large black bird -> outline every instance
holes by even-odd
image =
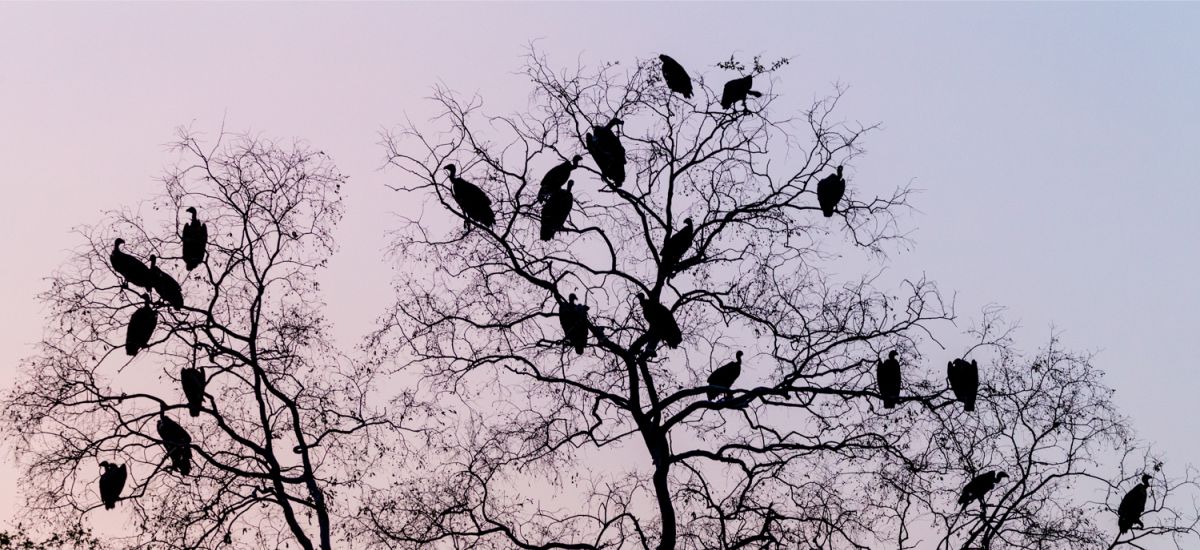
[[[142,349],[147,348],[157,323],[157,313],[150,303],[149,293],[142,295],[146,303],[137,309],[131,316],[127,329],[125,348],[127,355],[134,356]]]
[[[551,240],[557,232],[561,231],[568,219],[574,203],[572,191],[574,181],[572,180],[567,183],[566,189],[555,189],[551,191],[548,199],[543,207],[541,220],[540,235],[541,240],[546,241]]]
[[[537,202],[543,202],[547,200],[553,192],[560,189],[569,181],[572,171],[577,168],[583,157],[579,155],[575,155],[571,160],[564,162],[553,167],[546,173],[541,182],[539,192],[537,198]]]
[[[456,175],[457,167],[453,164],[447,164],[443,169],[449,172],[449,177],[452,183],[452,195],[462,211],[470,219],[486,227],[492,227],[495,222],[495,215],[492,209],[492,201],[481,188]]]
[[[601,172],[602,179],[616,187],[620,187],[625,179],[626,152],[619,139],[613,131],[614,126],[623,125],[622,119],[614,117],[604,126],[593,126],[592,131],[585,136],[585,145]]]
[[[670,90],[679,94],[686,98],[691,99],[693,92],[691,78],[682,65],[666,54],[658,56],[662,63],[661,69],[665,81]]]
[[[179,283],[171,276],[159,268],[156,264],[157,258],[155,255],[150,255],[150,267],[154,290],[170,305],[174,308],[178,309],[183,307],[183,297]]]
[[[110,255],[110,261],[113,268],[121,277],[125,279],[126,285],[133,284],[148,289],[152,287],[153,283],[150,268],[136,258],[120,250],[121,245],[126,241],[117,237]]]
[[[676,348],[682,343],[682,335],[677,323],[669,309],[657,301],[650,301],[641,292],[637,296],[643,309],[644,317],[649,326],[648,332],[655,338],[662,340],[671,348]]]
[[[836,169],[836,174],[832,174],[820,180],[817,185],[817,198],[824,217],[832,217],[835,211],[837,205],[844,195],[846,187],[846,183],[843,177],[843,166],[839,165]]]
[[[578,354],[582,354],[587,344],[589,325],[587,314],[589,307],[583,304],[576,304],[577,296],[573,293],[569,295],[569,301],[560,305],[559,317],[567,345],[573,347]]]
[[[193,367],[186,367],[181,370],[180,375],[181,385],[189,407],[189,412],[192,417],[199,417],[203,403],[206,384],[206,380],[205,375],[202,369]]]
[[[958,503],[965,509],[972,501],[979,500],[981,508],[985,506],[984,498],[988,492],[992,490],[1002,478],[1009,477],[1007,473],[1001,472],[990,471],[975,477],[963,487]]]
[[[206,225],[197,219],[197,210],[193,207],[189,207],[185,210],[191,214],[191,219],[183,228],[181,234],[183,259],[189,272],[201,264],[205,259],[208,234]]]
[[[974,411],[979,381],[977,361],[973,360],[969,363],[962,359],[955,359],[947,364],[947,374],[951,388],[957,400],[964,404],[964,410],[968,412]]]
[[[113,509],[118,501],[127,479],[127,470],[124,464],[118,466],[103,460],[100,465],[103,470],[98,482],[99,486],[100,495],[106,509]]]
[[[693,244],[695,234],[693,225],[693,221],[691,217],[684,219],[684,227],[666,239],[662,251],[662,268],[669,275],[673,274],[684,256]]]
[[[732,396],[730,389],[740,375],[741,371],[743,351],[736,351],[736,359],[714,370],[707,379],[707,385],[725,389],[710,389],[707,394],[710,401],[714,401],[721,393],[726,393],[727,398]]]
[[[744,77],[728,81],[724,86],[721,103],[723,109],[729,109],[736,103],[740,101],[744,104],[748,96],[761,97],[762,93],[751,89],[753,85],[753,75],[748,75]]]
[[[883,361],[877,361],[877,386],[885,408],[893,408],[898,404],[902,380],[900,366],[897,359],[898,351],[892,350],[889,354],[888,359]]]
[[[1140,528],[1145,528],[1141,518],[1146,506],[1148,486],[1153,476],[1143,474],[1140,483],[1134,486],[1122,499],[1118,508],[1118,522],[1119,532],[1123,534],[1131,529],[1136,525]]]
[[[162,441],[173,468],[185,476],[190,474],[192,453],[191,448],[191,437],[183,427],[168,417],[162,412],[157,423],[157,429],[159,436]]]

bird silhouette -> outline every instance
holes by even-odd
[[[589,307],[582,304],[576,304],[577,297],[573,293],[569,295],[568,302],[560,304],[559,318],[561,326],[564,332],[564,337],[567,344],[575,349],[577,354],[582,354],[587,344],[589,325],[587,314]]]
[[[119,248],[126,242],[122,239],[117,237],[110,255],[110,262],[113,268],[125,281],[125,286],[132,284],[151,290],[153,283],[150,268],[133,256],[124,252]]]
[[[547,200],[553,192],[560,189],[569,181],[572,171],[577,168],[583,157],[579,155],[575,155],[571,160],[564,162],[553,167],[546,173],[541,182],[539,192],[537,198],[537,202],[543,202]]]
[[[837,205],[844,195],[846,187],[846,183],[843,177],[843,166],[839,165],[836,169],[836,174],[832,174],[820,180],[817,185],[817,194],[818,202],[825,218],[832,217],[835,211]]]
[[[965,485],[958,500],[963,510],[973,501],[978,500],[982,509],[985,505],[984,498],[999,482],[1003,478],[1009,477],[1008,474],[1002,471],[998,473],[994,471],[990,471],[975,477]]]
[[[691,99],[693,92],[691,79],[685,68],[674,59],[664,54],[658,56],[662,64],[661,69],[664,79],[669,89],[685,98]]]
[[[575,181],[571,180],[567,184],[566,189],[555,189],[551,191],[542,211],[540,234],[541,241],[550,241],[557,232],[561,231],[568,219],[574,203],[572,189]]]
[[[975,405],[979,381],[977,364],[974,359],[969,363],[961,359],[955,359],[947,364],[947,376],[952,390],[957,400],[964,404],[964,411],[970,412],[975,410]]]
[[[898,351],[892,350],[889,354],[888,359],[883,361],[877,361],[877,386],[885,408],[893,408],[898,404],[902,381],[900,366],[897,359]]]
[[[744,77],[728,81],[724,86],[721,102],[722,109],[729,109],[735,104],[740,101],[744,106],[748,96],[761,97],[762,93],[751,89],[753,85],[753,75],[748,75]]]
[[[691,217],[684,219],[684,227],[666,239],[661,253],[662,259],[662,270],[670,276],[675,273],[680,266],[680,261],[693,244],[695,234],[693,226],[693,221]]]
[[[151,306],[149,292],[142,295],[145,301],[144,305],[135,310],[130,319],[127,329],[125,348],[127,355],[134,356],[142,349],[147,348],[157,323],[157,311]]]
[[[184,428],[165,415],[165,411],[160,413],[160,417],[157,423],[157,430],[173,468],[185,477],[190,474],[192,453],[191,446],[191,437]]]
[[[157,266],[157,257],[154,255],[150,255],[150,269],[153,280],[153,288],[166,302],[174,308],[178,309],[183,307],[183,297],[179,283],[171,276]]]
[[[604,126],[593,126],[592,131],[585,136],[585,146],[600,170],[602,179],[616,187],[621,187],[625,179],[626,152],[619,139],[613,131],[614,126],[623,125],[622,119],[614,117]]]
[[[103,460],[100,465],[103,470],[98,482],[101,498],[104,505],[105,509],[113,509],[118,501],[127,479],[127,470],[124,464],[118,466]]]
[[[729,391],[741,373],[743,351],[736,351],[736,359],[719,367],[712,372],[707,379],[708,386],[715,386],[722,389],[709,389],[707,393],[709,401],[714,401],[721,393],[725,393],[728,398],[732,397],[732,393]]]
[[[682,343],[682,335],[677,323],[669,309],[657,301],[648,300],[641,292],[636,294],[643,309],[643,315],[649,326],[648,331],[652,337],[665,342],[669,348],[676,348]]]
[[[452,185],[452,195],[462,211],[468,218],[486,227],[492,227],[495,222],[495,216],[492,206],[492,201],[481,188],[457,176],[457,167],[453,164],[447,164],[444,168],[449,174]]]
[[[185,210],[191,214],[191,219],[183,228],[181,233],[182,253],[186,268],[189,272],[200,265],[205,259],[208,234],[206,224],[201,222],[197,218],[197,210],[193,207],[189,207]]]
[[[192,367],[184,367],[180,373],[180,379],[182,388],[188,403],[190,416],[195,417],[199,416],[202,408],[206,384],[207,383],[203,369]]]
[[[1141,519],[1142,514],[1144,513],[1147,500],[1148,489],[1152,476],[1143,473],[1140,484],[1135,485],[1122,499],[1118,508],[1118,524],[1119,532],[1123,534],[1132,529],[1135,525],[1144,529],[1144,525]]]

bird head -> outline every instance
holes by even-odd
[[[100,467],[107,471],[111,466],[112,468],[112,464],[106,461],[101,461],[99,464]]]
[[[568,181],[567,186],[566,186],[568,191],[572,190],[574,184],[574,180],[573,179]]]
[[[120,238],[116,238],[114,244],[114,249],[118,248],[125,243],[124,239]]]
[[[662,62],[666,63],[669,58],[668,56],[664,54],[660,54],[658,57]]]
[[[895,350],[893,350],[889,352],[889,359],[894,359],[898,354],[899,353]]]
[[[581,162],[583,158],[582,156],[578,154],[573,156],[572,161],[572,162],[574,166],[578,166],[580,162]]]
[[[636,294],[639,301],[640,302],[644,304],[647,300],[644,294],[640,292]]]
[[[570,304],[575,304],[577,298],[576,294],[572,293],[570,293],[568,299]]]
[[[843,167],[842,165],[838,165],[836,169],[836,174],[837,172],[838,177],[842,177],[843,173]]]
[[[684,219],[684,224],[690,227],[693,225],[693,220],[690,216]]]
[[[192,218],[195,219],[197,215],[197,211],[195,207],[188,207],[185,211],[191,214]]]
[[[156,255],[152,254],[149,257],[150,266],[153,268],[156,264],[156,259],[157,259]]]
[[[1009,477],[1009,476],[1010,475],[1003,471],[1001,471],[996,475],[996,479],[998,483],[1001,479]]]
[[[977,367],[977,361],[973,359],[971,362],[971,364],[973,367]]]
[[[736,359],[740,364],[743,356],[743,351],[739,350],[735,353]]]
[[[449,175],[453,178],[456,173],[457,168],[455,164],[448,164],[443,167],[444,170],[448,171]]]
[[[1141,478],[1142,482],[1143,485],[1148,486],[1149,486],[1152,479],[1153,479],[1151,475],[1147,474],[1143,474]]]
[[[616,126],[625,124],[622,120],[614,116],[608,123],[606,127],[610,129]]]

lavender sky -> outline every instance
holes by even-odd
[[[180,124],[213,134],[220,127],[278,137],[301,137],[327,152],[351,178],[347,215],[337,234],[342,247],[322,281],[340,342],[353,346],[389,300],[393,270],[380,253],[402,197],[384,187],[400,174],[384,170],[378,132],[404,119],[426,120],[431,105],[423,100],[434,83],[486,97],[489,108],[505,111],[522,107],[528,90],[514,73],[530,40],[560,63],[645,59],[667,51],[697,74],[732,54],[794,57],[776,77],[775,90],[802,106],[840,82],[850,87],[840,111],[846,119],[884,124],[865,144],[869,152],[850,169],[851,184],[882,191],[910,181],[922,191],[908,220],[917,246],[890,259],[892,273],[932,278],[957,295],[959,311],[969,316],[988,303],[1002,304],[1022,323],[1021,339],[1031,351],[1056,327],[1073,348],[1093,350],[1120,407],[1173,464],[1200,463],[1200,428],[1196,428],[1197,361],[1200,249],[1200,180],[1200,4],[549,4],[257,4],[0,4],[0,232],[7,255],[0,270],[0,386],[8,387],[46,320],[35,296],[78,239],[69,229],[98,220],[101,209],[131,206],[160,189],[155,179],[172,159],[164,147]],[[6,455],[0,465],[0,522],[13,516],[15,475]]]

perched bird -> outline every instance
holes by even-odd
[[[151,254],[150,259],[151,264],[150,267],[154,290],[170,305],[174,308],[178,309],[183,307],[183,297],[179,283],[171,276],[159,268],[156,264],[157,257]]]
[[[566,189],[555,189],[551,191],[549,197],[544,206],[542,212],[540,234],[541,240],[546,241],[551,240],[557,232],[561,231],[568,219],[574,203],[572,191],[574,180],[569,180]]]
[[[614,126],[623,125],[622,119],[614,117],[604,126],[593,126],[592,132],[585,135],[585,146],[600,170],[602,179],[616,187],[620,187],[625,179],[626,152],[619,139],[613,131]]]
[[[208,233],[206,224],[198,221],[196,208],[189,207],[185,210],[191,214],[191,220],[183,228],[181,233],[182,247],[182,254],[187,270],[191,271],[202,263],[205,258]]]
[[[899,363],[897,359],[898,351],[892,350],[889,354],[888,359],[883,361],[877,361],[877,386],[885,408],[893,408],[898,404],[901,385],[901,372]]]
[[[124,252],[120,248],[125,241],[117,237],[110,255],[110,261],[113,268],[125,281],[125,286],[132,284],[148,289],[152,288],[153,280],[150,269],[138,259]]]
[[[979,381],[977,361],[973,360],[969,363],[961,359],[956,359],[947,363],[947,376],[956,399],[964,404],[964,410],[968,412],[974,411]]]
[[[189,412],[192,417],[199,417],[203,403],[206,383],[205,375],[202,369],[193,367],[186,367],[181,370],[180,377],[182,388],[189,406]]]
[[[836,174],[829,175],[819,181],[817,185],[817,198],[824,217],[832,217],[839,201],[843,198],[846,187],[846,183],[843,177],[843,166],[839,165],[836,169]]]
[[[691,217],[684,219],[684,227],[666,239],[662,251],[662,268],[669,276],[674,273],[683,257],[693,244],[695,234],[693,226],[693,221]]]
[[[131,316],[127,329],[125,348],[127,355],[134,356],[142,349],[147,348],[157,323],[157,311],[151,306],[149,293],[142,295],[146,303],[137,309]]]
[[[576,304],[577,297],[572,292],[569,296],[567,303],[560,304],[559,318],[564,334],[565,341],[569,346],[573,347],[578,354],[582,354],[587,344],[589,325],[587,314],[589,307],[582,304]]]
[[[729,391],[740,375],[741,371],[743,351],[736,351],[736,359],[714,370],[707,379],[708,385],[723,388],[727,398],[733,396]],[[707,394],[710,401],[715,401],[718,396],[723,392],[719,389],[709,389]]]
[[[583,157],[579,155],[575,155],[570,161],[566,161],[553,167],[546,173],[541,182],[539,192],[537,198],[537,202],[543,202],[547,200],[553,192],[562,188],[568,181],[573,170],[577,168]]]
[[[100,465],[103,470],[98,482],[99,486],[100,495],[106,509],[113,509],[120,496],[127,479],[127,470],[124,464],[118,466],[103,460]]]
[[[682,335],[677,323],[669,309],[657,301],[649,301],[641,292],[637,296],[643,309],[644,317],[649,326],[648,332],[655,338],[663,341],[671,348],[676,348],[682,343]]]
[[[1140,484],[1135,485],[1122,499],[1118,508],[1118,525],[1120,534],[1124,534],[1136,525],[1140,528],[1145,528],[1141,518],[1145,510],[1148,487],[1153,476],[1143,473]]]
[[[168,417],[162,412],[157,423],[157,431],[174,469],[178,471],[185,476],[190,474],[191,464],[191,437],[183,427]]]
[[[736,103],[740,101],[744,104],[748,96],[761,97],[762,93],[752,90],[753,82],[753,75],[747,75],[747,76],[729,81],[724,85],[721,103],[722,109],[729,109]]]
[[[492,209],[492,201],[479,187],[456,175],[457,167],[453,164],[447,164],[444,168],[449,174],[452,185],[452,195],[462,211],[468,218],[486,227],[492,227],[495,222],[495,215]]]
[[[662,64],[661,69],[665,82],[670,90],[679,94],[686,98],[691,99],[693,92],[691,78],[682,65],[672,58],[664,54],[658,56]]]
[[[1008,477],[1008,474],[1002,471],[998,473],[994,471],[990,471],[975,477],[963,488],[958,502],[964,510],[972,501],[979,500],[981,508],[985,507],[984,496],[998,484],[1001,479]]]

